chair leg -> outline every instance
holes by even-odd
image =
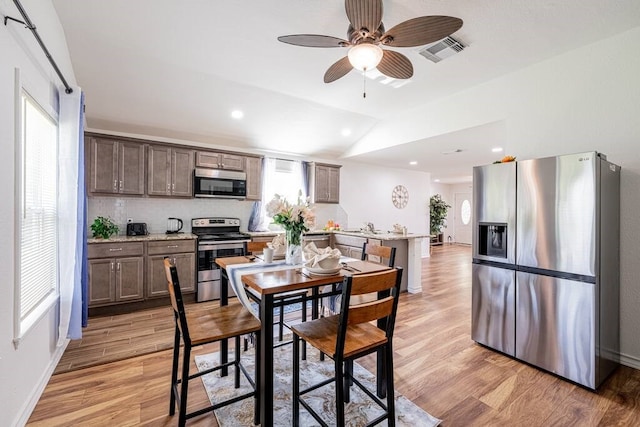
[[[344,396],[344,402],[349,404],[350,400],[350,388],[353,384],[352,376],[353,374],[353,360],[348,360],[344,362],[344,376],[343,380]]]
[[[303,298],[302,303],[302,322],[306,322],[307,318],[307,307],[306,300],[307,299]],[[306,341],[302,340],[302,360],[306,360]]]
[[[393,352],[392,347],[389,342],[386,347],[385,368],[387,405],[388,411],[388,427],[395,427],[395,394],[394,385],[393,362]]]
[[[335,375],[336,405],[336,426],[345,426],[344,402],[345,397],[344,393],[346,384],[344,380],[344,369],[343,371],[344,363],[341,358],[336,358],[334,362],[335,368]]]
[[[172,364],[171,385],[170,403],[169,414],[171,416],[175,415],[176,394],[175,396],[176,390],[174,386],[177,384],[178,370],[179,363],[180,341],[180,331],[176,324],[174,338],[174,347]]]
[[[254,399],[254,425],[260,424],[260,379],[261,375],[260,356],[261,347],[260,340],[260,331],[255,332],[255,358],[254,362],[255,370],[255,376],[254,381],[255,385],[254,392],[255,392]]]
[[[235,350],[234,348],[235,355],[234,376],[235,374],[234,381],[235,387],[236,389],[240,387],[240,366],[239,368],[240,360],[240,337],[236,335],[235,340]]]
[[[300,425],[299,418],[300,405],[299,398],[299,383],[300,375],[299,371],[300,367],[299,358],[300,356],[299,351],[300,339],[294,332],[293,337],[293,351],[292,386],[293,386],[292,393],[292,422],[294,427],[298,426]]]
[[[279,312],[279,341],[283,341],[283,337],[284,319],[284,305],[283,305],[279,307],[280,311]]]
[[[183,359],[183,363],[182,372],[180,393],[179,416],[179,426],[184,426],[186,423],[187,399],[188,392],[189,372],[190,358],[191,348],[186,342],[184,346]]]

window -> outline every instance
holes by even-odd
[[[302,162],[289,160],[265,158],[265,168],[263,174],[263,190],[262,197],[263,205],[262,218],[264,219],[263,225],[268,226],[271,222],[271,218],[266,216],[266,204],[277,194],[285,198],[292,203],[297,203],[298,195],[302,190],[302,199],[306,198],[305,173]]]
[[[58,154],[57,123],[23,90],[20,97],[20,107],[19,152],[17,168],[20,172],[16,204],[19,213],[18,220],[19,245],[18,256],[18,282],[16,312],[17,324],[16,337],[18,341],[24,334],[49,308],[56,301],[58,289],[58,258],[57,254],[58,212],[57,200],[58,178],[57,162]]]
[[[468,225],[470,221],[471,217],[471,206],[469,200],[465,199],[462,204],[461,207],[461,217],[463,225]]]

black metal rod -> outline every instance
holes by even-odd
[[[68,95],[74,91],[67,82],[56,63],[50,54],[39,35],[36,28],[32,23],[23,7],[22,6],[19,0],[13,0],[13,1],[24,20],[24,22],[18,20],[7,16],[5,16],[4,21],[5,26],[8,20],[10,20],[24,24],[33,34],[38,43],[42,49],[46,56],[65,87],[65,91]]]

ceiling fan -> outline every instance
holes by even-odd
[[[422,16],[405,21],[386,31],[382,22],[382,0],[345,0],[346,15],[350,23],[347,32],[347,40],[325,35],[302,34],[279,36],[278,40],[284,43],[306,47],[328,48],[333,47],[350,47],[348,54],[329,67],[324,76],[324,83],[330,83],[344,76],[354,68],[365,72],[376,67],[384,75],[397,79],[407,79],[413,75],[413,67],[407,56],[392,50],[384,50],[379,46],[400,47],[411,47],[425,45],[447,37],[462,27],[463,21],[458,18],[446,16]]]

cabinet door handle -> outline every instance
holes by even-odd
[[[167,245],[167,248],[177,248],[180,246],[178,245]]]
[[[119,248],[109,248],[110,253],[111,252],[121,251],[124,249],[121,247]]]
[[[172,190],[175,190],[175,183],[173,183],[172,186]]]
[[[119,190],[118,189],[118,180],[116,180],[118,179],[114,180],[113,189],[115,191]]]
[[[119,186],[121,192],[123,189],[123,182],[124,181],[120,180],[120,188]]]
[[[120,262],[117,262],[117,264],[116,268],[119,273],[120,270]]]
[[[111,265],[111,270],[113,273],[114,269],[114,263],[112,260]]]

